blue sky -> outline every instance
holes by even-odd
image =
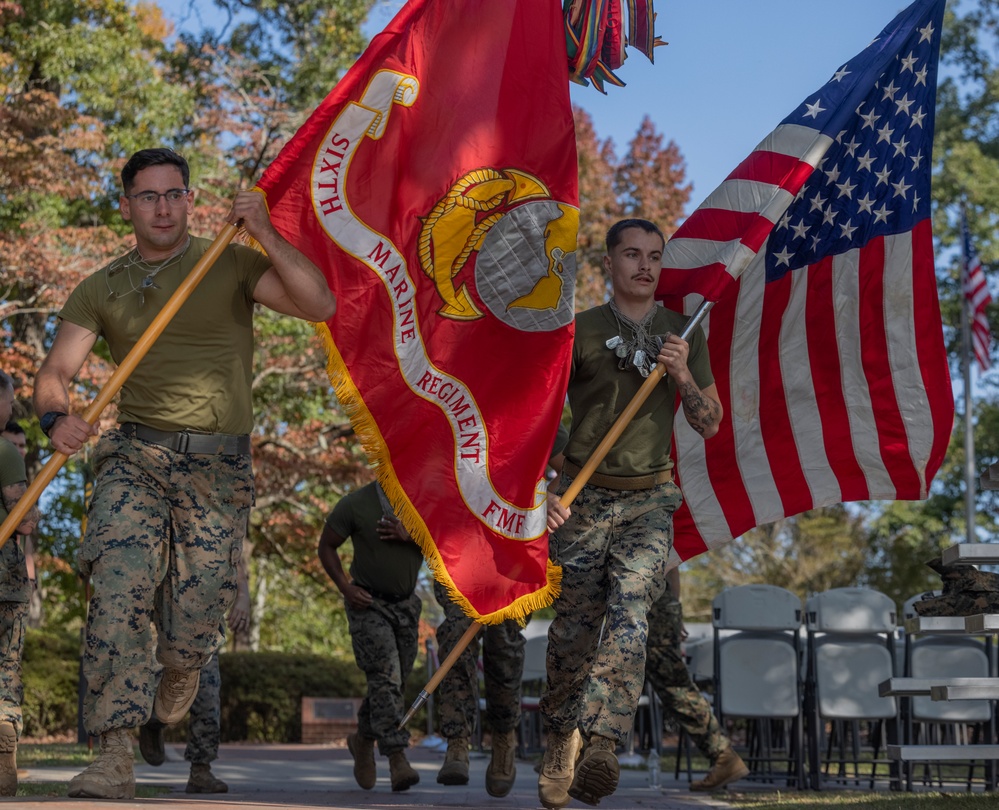
[[[763,0],[655,0],[657,34],[669,44],[656,49],[654,65],[633,48],[618,74],[627,87],[608,87],[606,96],[591,87],[571,86],[571,100],[591,113],[598,136],[612,138],[620,155],[646,114],[666,140],[674,140],[687,161],[687,177],[694,185],[690,206],[692,210],[789,113],[877,35],[907,3],[902,0]],[[376,13],[372,27],[385,24],[391,16],[384,11]]]
[[[628,86],[609,89],[606,97],[591,88],[572,88],[572,99],[592,115],[599,135],[612,137],[620,152],[647,113],[665,138],[674,140],[687,160],[688,178],[695,184],[691,202],[697,204],[787,115],[826,82],[835,71],[868,44],[905,4],[899,0],[767,0],[757,4],[748,0],[658,1],[656,32],[670,44],[656,49],[654,66],[635,50],[618,73]]]
[[[670,44],[656,49],[654,66],[634,48],[618,74],[627,87],[609,87],[606,97],[591,87],[571,87],[572,100],[591,113],[598,136],[613,139],[619,153],[634,134],[646,114],[665,138],[676,142],[687,163],[687,179],[694,184],[690,209],[706,197],[770,130],[809,95],[823,85],[837,68],[866,46],[906,4],[903,0],[763,0],[655,0],[657,34]],[[372,35],[382,28],[402,4],[397,0],[385,0],[373,13],[367,32]],[[168,17],[179,20],[190,0],[158,0]],[[203,22],[211,24],[210,7],[201,9]]]

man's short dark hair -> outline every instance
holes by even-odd
[[[608,231],[606,237],[606,249],[608,253],[621,242],[623,231],[632,228],[639,228],[648,233],[655,233],[662,239],[664,247],[666,241],[665,237],[660,228],[652,222],[644,219],[636,218],[628,218],[616,222]]]
[[[14,434],[24,434],[25,432],[22,426],[17,422],[13,420],[9,420],[0,432]]]
[[[150,167],[162,165],[174,165],[181,171],[184,188],[189,187],[190,169],[186,159],[169,148],[154,148],[141,150],[133,154],[121,171],[121,179],[124,192],[127,196],[132,190],[136,175],[141,171]]]
[[[11,376],[0,369],[0,389],[8,389],[12,391],[15,389],[14,381]]]

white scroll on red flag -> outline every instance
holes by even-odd
[[[666,246],[658,296],[675,308],[691,312],[704,300],[715,302],[705,323],[712,367],[726,413],[719,434],[704,442],[680,419],[674,433],[677,474],[686,501],[675,518],[677,555],[685,559],[727,542],[754,527],[824,505],[861,499],[924,499],[945,453],[953,425],[954,407],[937,294],[930,220],[930,184],[937,67],[945,0],[919,0],[900,13],[866,49],[836,70],[829,82],[802,102],[688,219]]]
[[[574,132],[569,97],[564,21],[557,3],[532,0],[412,0],[402,9],[278,156],[260,181],[277,228],[322,268],[338,300],[337,313],[321,330],[328,340],[331,378],[391,502],[451,595],[474,618],[486,624],[526,614],[553,601],[561,572],[548,561],[544,473],[563,406],[573,334],[573,303],[578,205]]]

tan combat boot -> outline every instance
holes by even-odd
[[[750,773],[749,769],[731,745],[721,753],[714,762],[703,780],[692,782],[689,790],[704,792],[718,790],[733,782],[746,776]]]
[[[366,790],[370,790],[375,786],[377,778],[374,748],[375,740],[362,736],[358,731],[349,735],[347,739],[348,749],[354,760],[353,772],[355,780],[359,786]]]
[[[163,671],[154,702],[154,716],[165,725],[172,725],[181,721],[187,713],[197,694],[200,677],[200,670],[183,670],[167,668]]]
[[[569,803],[568,787],[572,784],[576,759],[578,754],[581,740],[578,729],[574,729],[570,732],[562,733],[550,732],[547,746],[539,776],[538,793],[541,803],[550,810],[556,810],[563,807]]]
[[[420,776],[407,760],[404,751],[400,750],[389,754],[390,782],[393,791],[405,791],[419,782]]]
[[[16,759],[17,738],[15,729],[12,723],[5,721],[0,723],[0,796],[12,796],[16,795],[18,785]]]
[[[618,785],[620,770],[618,760],[615,753],[616,741],[597,735],[592,735],[584,749],[583,756],[576,769],[574,777],[568,792],[571,797],[590,805],[597,805],[601,799],[614,793]]]
[[[497,732],[493,734],[491,759],[486,772],[485,786],[489,795],[495,797],[504,797],[511,791],[516,777],[515,753],[516,749],[516,733],[513,729],[507,732]]]
[[[437,776],[437,783],[448,785],[467,785],[469,780],[469,742],[467,737],[455,737],[449,739],[444,762]]]
[[[187,793],[195,794],[210,793],[228,793],[228,785],[213,774],[209,763],[192,763],[190,773],[189,780],[185,789]]]
[[[125,729],[115,729],[100,736],[100,747],[98,756],[90,766],[70,781],[68,793],[69,797],[80,798],[131,799],[135,797],[135,782],[133,768],[134,755],[131,738]]]

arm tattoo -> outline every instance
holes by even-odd
[[[12,511],[18,501],[24,494],[27,488],[25,482],[17,482],[19,483],[9,485],[2,488],[2,496],[4,505],[8,512]],[[33,505],[15,531],[22,534],[30,534],[35,528],[39,519],[40,515],[37,505]]]
[[[719,419],[718,405],[714,400],[704,395],[693,382],[680,385],[680,392],[683,408],[687,421],[694,430],[703,435],[706,429],[714,425]]]

